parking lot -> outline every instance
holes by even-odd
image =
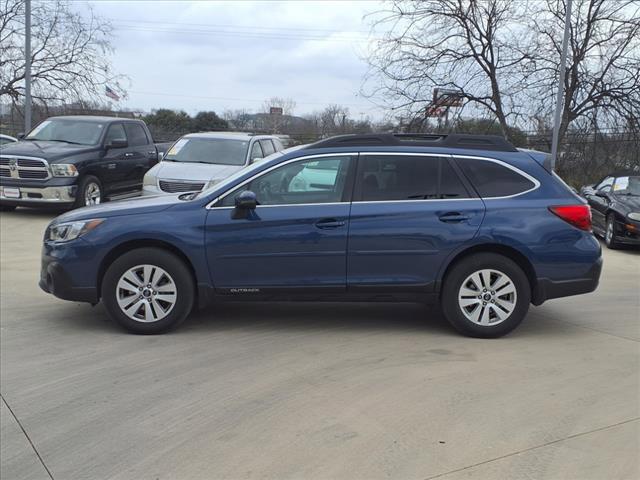
[[[438,313],[416,304],[240,304],[215,307],[198,313],[173,334],[149,337],[126,334],[109,321],[103,307],[60,301],[37,288],[41,235],[54,213],[21,209],[0,216],[2,459],[2,479],[108,479],[317,478],[358,479],[393,478],[418,479],[506,478],[590,479],[640,478],[640,251],[606,251],[602,283],[595,294],[558,300],[531,309],[526,322],[511,335],[494,341],[460,337]]]

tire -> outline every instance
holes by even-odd
[[[191,311],[194,304],[195,292],[194,282],[191,273],[183,261],[170,252],[156,248],[142,248],[127,252],[113,262],[104,275],[102,283],[102,299],[111,317],[128,331],[138,334],[157,334],[166,332],[176,327],[185,320]]]
[[[104,195],[102,185],[100,181],[96,176],[88,175],[81,178],[79,182],[76,196],[76,200],[74,204],[74,208],[100,204],[104,199]]]
[[[517,327],[527,314],[531,298],[531,286],[524,271],[512,260],[499,254],[489,253],[478,253],[464,258],[454,265],[445,277],[441,297],[441,308],[448,321],[462,334],[473,337],[486,338],[495,338],[505,335]]]
[[[617,241],[615,237],[615,218],[613,214],[609,214],[607,217],[605,233],[604,235],[605,245],[610,249],[616,249],[620,247],[620,245]]]
[[[17,206],[9,205],[0,205],[0,211],[6,212],[13,211],[17,208]]]

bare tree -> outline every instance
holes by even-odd
[[[271,107],[282,108],[283,112],[283,115],[293,115],[296,105],[296,101],[290,98],[279,97],[275,96],[277,97],[272,97],[264,101],[262,111],[269,114]]]
[[[264,119],[265,127],[273,133],[280,133],[289,128],[291,122],[291,118],[297,102],[290,98],[276,97],[272,97],[264,101],[263,106],[263,112],[269,115]],[[269,110],[273,107],[282,109],[282,114],[271,114]]]
[[[247,130],[253,128],[253,116],[248,110],[244,109],[230,109],[223,112],[222,117],[230,124],[230,128],[242,131]]]
[[[497,119],[503,133],[508,136],[508,128],[520,111],[519,99],[525,85],[527,65],[530,57],[524,48],[526,36],[521,27],[523,19],[514,2],[507,0],[391,0],[389,9],[379,12],[374,23],[373,30],[386,29],[381,39],[376,42],[369,60],[371,67],[369,80],[379,85],[369,95],[381,95],[389,99],[394,109],[407,110],[410,115],[424,117],[424,108],[429,104],[434,86],[462,89],[468,104],[488,112]]]
[[[539,124],[541,119],[549,118],[553,108],[559,72],[561,42],[565,13],[565,0],[547,0],[529,3],[506,0],[391,0],[390,8],[377,14],[373,29],[385,26],[388,30],[377,43],[369,59],[372,69],[368,80],[377,86],[370,94],[384,96],[397,109],[409,111],[409,126],[424,121],[424,107],[429,103],[433,87],[453,87],[463,90],[467,106],[479,108],[496,120],[505,136],[512,137],[511,126],[523,126],[527,120]],[[560,138],[564,139],[569,129],[587,126],[591,128],[599,123],[637,125],[640,117],[640,3],[636,0],[574,0],[568,65],[565,83],[566,98],[564,103]]]
[[[96,100],[103,98],[107,84],[122,96],[126,95],[120,84],[124,77],[112,73],[108,55],[112,50],[110,42],[110,24],[90,13],[87,19],[71,11],[67,2],[60,0],[50,2],[34,2],[32,10],[32,94],[35,101],[40,103]],[[25,64],[24,47],[24,0],[0,0],[0,98],[8,98],[14,104],[18,104],[24,95]]]
[[[564,100],[562,120],[560,127],[560,138],[564,138],[570,126],[597,129],[601,125],[611,126],[620,124],[620,120],[629,127],[637,128],[640,117],[640,4],[635,0],[574,0],[569,47],[568,63],[564,87],[566,96]],[[538,80],[529,92],[537,109],[537,116],[550,116],[557,87],[561,44],[560,32],[563,27],[566,9],[565,0],[546,0],[546,8],[541,10],[534,17],[530,27],[536,40],[531,52],[535,52],[535,69]]]

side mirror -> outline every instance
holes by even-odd
[[[232,210],[231,217],[233,220],[240,219],[246,219],[251,211],[255,210],[258,203],[257,198],[254,192],[246,190],[239,193],[235,198],[235,208]]]
[[[238,194],[235,198],[235,205],[237,209],[250,210],[254,210],[257,206],[257,198],[255,193],[249,190],[245,190]]]
[[[19,132],[17,135],[17,139],[20,140],[24,139],[25,135],[26,136],[25,132]]]
[[[126,139],[114,139],[105,145],[106,149],[125,148],[129,145]]]

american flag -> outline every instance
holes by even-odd
[[[115,91],[110,88],[109,86],[105,86],[105,92],[106,96],[114,100],[115,101],[119,101],[120,99],[119,95],[117,95]]]

